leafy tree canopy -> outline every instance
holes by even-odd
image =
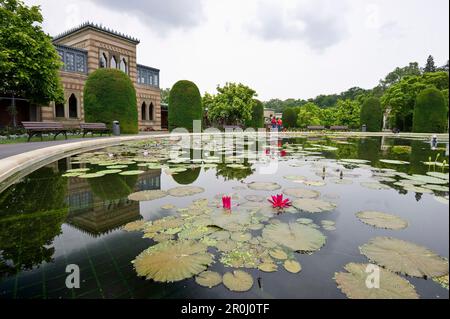
[[[27,7],[21,0],[0,0],[0,95],[14,95],[29,99],[33,102],[41,104],[46,104],[52,101],[60,102],[64,100],[63,90],[59,80],[58,73],[62,63],[49,35],[45,34],[42,28],[43,17],[38,6]]]

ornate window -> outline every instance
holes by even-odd
[[[128,68],[127,64],[125,60],[125,58],[122,58],[120,62],[120,70],[124,72],[124,73],[128,73]]]
[[[67,71],[75,71],[75,55],[73,53],[67,52],[66,52],[65,57],[66,59],[65,63],[65,67]]]
[[[78,118],[78,110],[77,99],[74,94],[71,94],[70,98],[69,99],[69,118]]]
[[[64,104],[60,104],[60,103],[55,105],[55,117],[60,118],[64,118],[65,116],[65,109]]]
[[[141,108],[141,120],[144,121],[147,119],[146,114],[146,104],[147,103],[143,102]]]
[[[110,68],[116,69],[117,68],[117,64],[116,60],[114,56],[112,56],[111,59],[110,64]]]
[[[85,67],[85,59],[83,55],[77,55],[76,58],[76,71],[81,73],[85,73],[86,72]]]
[[[149,120],[152,121],[154,120],[154,107],[153,103],[150,103],[149,110]]]
[[[105,54],[106,53],[102,53],[100,57],[100,59],[99,64],[100,68],[106,68],[107,66],[107,58]]]
[[[155,74],[154,76],[154,80],[153,84],[156,86],[158,86],[158,75]]]

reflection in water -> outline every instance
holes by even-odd
[[[239,181],[244,179],[253,174],[255,170],[251,168],[253,167],[246,161],[242,164],[246,167],[244,168],[240,168],[238,169],[229,167],[226,163],[222,163],[217,165],[216,170],[216,176],[222,176],[225,180],[226,181],[231,180],[235,180]]]
[[[64,200],[67,188],[66,180],[51,167],[44,167],[28,176],[22,181],[10,187],[0,195],[0,274],[15,274],[18,270],[30,269],[44,262],[51,262],[55,249],[51,246],[54,238],[61,233],[61,226],[67,216],[67,206]]]
[[[183,185],[187,185],[191,184],[195,182],[199,176],[201,171],[201,167],[196,167],[198,168],[188,168],[186,171],[182,172],[172,175],[173,178],[178,184]]]

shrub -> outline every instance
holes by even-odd
[[[246,122],[246,126],[249,127],[256,129],[265,127],[264,126],[264,107],[261,101],[257,100],[254,101],[257,102],[253,105],[252,110],[252,119]]]
[[[168,113],[169,130],[172,130],[176,128],[185,128],[191,132],[193,128],[193,120],[202,120],[202,99],[198,87],[192,82],[185,80],[181,80],[174,84],[174,85],[170,91],[169,102],[169,115]]]
[[[297,122],[298,110],[294,109],[296,108],[291,108],[287,107],[289,108],[285,108],[282,115],[283,126],[287,128],[293,128],[297,126]]]
[[[367,131],[372,132],[376,132],[381,131],[382,127],[383,116],[379,99],[374,97],[372,97],[365,100],[361,108],[361,112],[360,117],[361,125],[366,125]]]
[[[413,131],[421,133],[441,133],[446,131],[447,127],[447,118],[448,112],[443,94],[438,89],[431,87],[421,91],[417,96],[414,110],[413,123]]]
[[[138,131],[138,114],[136,96],[136,92],[132,82],[127,74],[119,70],[111,69],[98,69],[88,77],[84,90],[84,100],[85,122],[102,122],[111,127],[113,121],[119,120],[122,133],[136,134]]]

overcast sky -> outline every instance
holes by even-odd
[[[416,61],[423,65],[429,53],[434,56],[437,65],[445,64],[449,57],[449,0],[205,0],[28,0],[24,2],[28,4],[40,4],[43,12],[45,32],[55,35],[86,21],[92,21],[140,39],[137,54],[138,63],[161,69],[161,87],[171,87],[177,80],[186,79],[194,81],[202,92],[214,93],[217,85],[227,82],[241,82],[255,89],[262,100],[273,98],[309,98],[321,94],[338,93],[354,86],[372,88],[392,69]]]

